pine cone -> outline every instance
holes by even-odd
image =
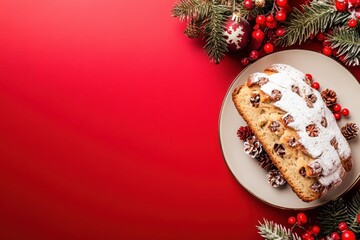
[[[263,8],[265,5],[265,0],[255,0],[255,6],[259,8]]]
[[[285,184],[286,182],[283,176],[279,170],[273,169],[274,170],[270,170],[267,175],[268,183],[274,187],[276,188]]]
[[[237,131],[237,136],[238,136],[240,140],[244,141],[248,138],[252,136],[253,136],[253,134],[248,126],[241,126]]]
[[[340,129],[343,135],[346,139],[346,140],[350,140],[356,138],[359,132],[359,127],[354,123],[348,123]]]
[[[336,104],[337,102],[337,96],[336,92],[330,89],[326,89],[322,91],[321,94],[323,100],[329,108]]]
[[[192,39],[197,38],[200,36],[200,27],[193,22],[190,22],[187,26],[187,27],[184,32],[185,35]]]
[[[259,141],[255,136],[252,136],[248,138],[247,139],[244,143],[244,152],[250,156],[251,158],[255,158],[259,157],[262,152],[262,145]]]
[[[268,155],[264,150],[257,159],[259,161],[259,165],[264,169],[268,171],[271,169],[272,169],[276,168],[274,164],[272,162]]]

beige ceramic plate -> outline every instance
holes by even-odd
[[[252,64],[239,74],[230,87],[225,97],[220,114],[219,125],[220,142],[225,160],[230,170],[241,185],[257,198],[275,207],[290,209],[308,209],[316,207],[338,197],[350,189],[357,181],[360,175],[360,148],[358,139],[350,141],[350,146],[352,150],[353,168],[347,175],[342,184],[338,187],[328,192],[328,194],[320,200],[314,201],[310,203],[306,203],[301,200],[292,192],[291,188],[287,186],[281,189],[277,189],[270,186],[267,182],[266,175],[266,171],[259,166],[256,160],[252,159],[245,154],[243,150],[243,143],[238,139],[236,134],[237,130],[240,126],[246,125],[244,121],[238,113],[232,102],[232,91],[239,85],[244,83],[249,75],[255,72],[261,72],[268,66],[275,63],[281,63],[288,64],[300,70],[305,73],[311,73],[315,81],[320,82],[320,89],[330,88],[336,91],[338,95],[338,101],[342,106],[347,107],[350,111],[350,117],[342,119],[338,124],[341,126],[348,122],[355,122],[360,126],[360,86],[355,77],[340,64],[332,59],[321,54],[315,52],[303,50],[287,50],[269,55]]]

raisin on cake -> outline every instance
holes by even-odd
[[[252,131],[259,140],[275,165],[279,170],[298,197],[307,202],[318,199],[330,189],[339,185],[346,174],[352,168],[351,151],[347,141],[342,134],[331,111],[327,107],[320,93],[310,87],[305,74],[289,65],[281,64],[275,64],[265,69],[263,73],[255,73],[250,76],[245,84],[236,88],[233,93],[233,101],[239,113],[247,123]]]

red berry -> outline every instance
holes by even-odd
[[[272,43],[266,43],[263,48],[266,53],[272,53],[274,49],[274,47]]]
[[[252,36],[254,39],[260,42],[263,41],[263,40],[265,36],[264,32],[258,29],[258,30],[253,31]]]
[[[350,112],[347,108],[343,108],[341,111],[341,114],[346,117],[347,116],[351,113]]]
[[[313,82],[311,86],[313,86],[311,87],[317,90],[320,88],[320,84],[317,82],[314,82],[314,84]]]
[[[299,225],[306,224],[307,222],[307,218],[306,214],[302,213],[298,213],[297,218],[298,223]]]
[[[286,33],[284,28],[278,27],[280,28],[276,29],[276,35],[279,37],[281,37],[285,35],[285,33]]]
[[[355,28],[357,25],[357,20],[355,19],[350,19],[348,22],[348,26],[351,28]]]
[[[332,55],[336,57],[340,56],[339,55],[338,49],[336,48],[335,47],[332,51]],[[325,42],[325,41],[324,40],[324,42]]]
[[[347,229],[348,227],[346,222],[340,222],[338,225],[338,229],[341,231],[343,231]]]
[[[261,26],[265,26],[266,18],[264,15],[260,15],[258,16],[257,16],[255,21],[256,21],[257,24]]]
[[[341,118],[341,114],[337,112],[334,113],[334,117],[336,120],[340,120]]]
[[[316,235],[320,233],[320,227],[316,225],[311,228],[311,232]]]
[[[323,48],[322,53],[327,56],[331,56],[332,54],[332,49],[329,47],[327,46]]]
[[[249,10],[250,10],[254,8],[254,2],[253,4],[252,0],[245,0],[244,3],[244,7]]]
[[[320,41],[324,41],[326,37],[327,36],[323,33],[318,33],[316,36],[317,40]]]
[[[293,216],[292,216],[288,218],[288,222],[290,225],[294,225],[296,222],[296,218]]]
[[[341,55],[339,58],[340,61],[345,64],[346,63],[345,56],[346,55]]]
[[[358,213],[357,217],[357,221],[360,225],[360,213]]]
[[[341,110],[341,105],[337,104],[336,103],[333,107],[333,111],[336,112],[340,112]]]
[[[329,47],[330,46],[330,42],[326,40],[324,40],[323,43],[323,47]]]
[[[311,236],[306,239],[308,240],[315,240],[314,237]]]
[[[256,50],[252,50],[249,55],[250,60],[254,61],[258,59],[259,55],[259,52]]]
[[[341,240],[356,240],[356,237],[353,231],[349,230],[344,230],[342,233]]]
[[[288,3],[287,0],[276,0],[276,4],[280,7],[286,7]]]
[[[348,6],[347,0],[341,1],[337,0],[335,5],[337,10],[337,11],[342,12],[347,10],[347,6]]]
[[[308,74],[305,74],[307,78],[307,80],[308,78],[311,82],[313,78],[311,74],[307,73]]]
[[[246,58],[242,58],[241,60],[241,64],[244,66],[245,66],[249,65],[250,61],[249,59],[245,57]]]
[[[308,238],[311,237],[311,234],[308,232],[306,232],[302,234],[301,238],[304,240],[310,239]]]
[[[359,0],[348,0],[349,3],[351,3],[351,5],[355,6],[355,7],[359,5]]]
[[[266,26],[271,29],[275,29],[277,25],[277,21],[273,21],[271,22],[266,22]]]
[[[273,22],[275,20],[273,16],[274,15],[268,15],[266,18],[266,22]]]
[[[277,21],[282,22],[284,22],[285,21],[287,16],[285,12],[281,11],[277,12],[275,17]]]
[[[330,234],[331,239],[334,240],[340,240],[340,236],[338,232],[334,232]]]

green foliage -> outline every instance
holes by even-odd
[[[360,39],[359,28],[355,29],[350,29],[346,27],[342,27],[344,28],[338,28],[334,29],[331,35],[328,35],[328,40],[330,43],[331,48],[336,49],[337,49],[339,55],[344,55],[345,57],[346,64],[352,66],[360,65]]]
[[[360,235],[360,225],[357,220],[357,217],[360,211],[360,191],[358,191],[352,198],[348,205],[348,222],[349,226],[354,232],[357,236],[359,239]]]
[[[209,16],[203,21],[204,33],[206,43],[204,47],[209,57],[217,63],[221,62],[220,61],[228,50],[226,40],[223,34],[225,30],[224,26],[228,16],[227,14],[228,8],[222,5],[214,5],[211,9]]]
[[[286,33],[283,37],[279,38],[278,43],[283,46],[289,46],[298,43],[300,44],[308,39],[312,35],[325,31],[328,27],[332,27],[338,24],[343,24],[350,17],[350,13],[346,12],[338,12],[334,6],[333,0],[324,0],[322,1],[313,1],[308,5],[301,5],[304,11],[294,8],[292,13],[288,20],[285,24],[285,29]]]
[[[195,20],[202,20],[210,14],[213,5],[211,1],[195,0],[182,0],[176,4],[175,5],[172,10],[172,16],[174,17],[178,17],[181,21],[194,19]]]
[[[348,218],[348,213],[347,208],[343,199],[341,198],[338,199],[330,202],[323,206],[318,209],[318,217],[317,217],[320,224],[321,234],[322,235],[328,235],[336,230],[339,223],[342,222],[346,222]]]
[[[263,220],[264,222],[263,223],[259,222],[259,224],[257,227],[258,231],[259,229],[259,233],[264,239],[271,240],[301,240],[301,238],[297,236],[297,234],[291,232],[291,230],[281,225],[265,219]]]
[[[221,62],[220,61],[228,51],[226,40],[223,34],[225,30],[224,26],[227,19],[230,15],[230,7],[222,4],[218,1],[190,0],[182,0],[173,7],[172,12],[172,16],[177,17],[182,21],[191,21],[195,22],[200,23],[200,28],[203,34],[205,42],[204,48],[206,52],[211,59],[217,63]]]

